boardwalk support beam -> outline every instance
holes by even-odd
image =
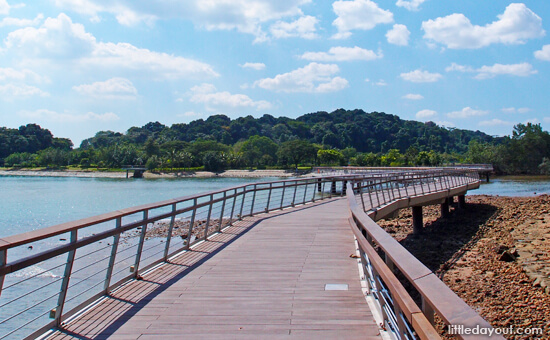
[[[413,234],[417,235],[422,233],[423,225],[423,217],[422,206],[414,206],[412,207],[413,227]]]
[[[465,195],[459,195],[458,198],[458,202],[459,208],[463,209],[464,208],[466,207]]]
[[[449,217],[450,213],[449,208],[449,203],[448,199],[445,199],[444,203],[441,204],[441,216],[445,218],[448,217]]]

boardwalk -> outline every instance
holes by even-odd
[[[246,218],[180,256],[143,276],[143,280],[133,281],[114,292],[95,306],[69,322],[48,338],[55,339],[171,339],[193,338],[202,339],[268,339],[293,338],[310,339],[314,338],[369,339],[380,338],[378,329],[361,289],[357,260],[349,256],[355,253],[354,239],[348,222],[349,210],[347,200],[338,198],[291,209]],[[327,284],[348,284],[349,290],[325,290]]]

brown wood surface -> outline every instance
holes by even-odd
[[[354,238],[348,223],[349,209],[346,199],[334,199],[289,210],[247,218],[176,258],[171,262],[118,289],[95,306],[69,322],[48,338],[55,339],[268,339],[290,338],[311,339],[364,339],[379,338],[379,331],[362,293],[356,259],[350,257],[355,251]],[[348,284],[348,291],[325,291],[325,284]]]

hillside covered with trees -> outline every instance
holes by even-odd
[[[214,171],[230,168],[243,168],[290,167],[319,165],[402,166],[429,165],[458,162],[493,163],[499,171],[510,173],[538,173],[545,170],[550,156],[550,136],[536,124],[517,124],[511,137],[495,138],[482,132],[440,127],[433,123],[402,120],[398,116],[377,112],[367,113],[362,110],[346,110],[340,109],[331,113],[323,112],[310,113],[294,119],[267,115],[257,118],[250,116],[233,119],[223,115],[216,115],[190,122],[166,126],[158,122],[151,122],[141,127],[131,127],[124,133],[109,131],[99,131],[94,136],[83,141],[79,148],[73,150],[71,140],[53,137],[50,131],[35,124],[29,124],[18,129],[0,128],[0,165],[24,167],[43,166],[55,167],[68,166],[118,168],[127,165],[144,165],[151,169],[178,169],[201,168]],[[541,151],[525,153],[532,148]]]

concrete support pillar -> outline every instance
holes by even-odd
[[[465,195],[459,195],[458,198],[459,208],[463,209],[464,208],[466,207]]]
[[[356,185],[355,193],[358,194],[362,193],[361,192],[361,190],[360,186],[361,186],[360,182],[357,182]]]
[[[332,181],[331,186],[331,192],[332,194],[336,194],[336,181]]]
[[[489,183],[490,181],[490,175],[487,171],[486,176],[486,182]]]
[[[347,189],[347,181],[343,181],[342,191],[342,195],[346,195]]]
[[[423,225],[423,217],[422,206],[414,206],[412,207],[413,227],[413,234],[417,235],[422,233]]]
[[[448,199],[445,199],[444,203],[441,204],[441,216],[445,218],[448,217],[449,217],[450,212],[449,209],[449,203]]]
[[[322,179],[319,178],[317,181],[317,191],[320,192],[322,191]]]

